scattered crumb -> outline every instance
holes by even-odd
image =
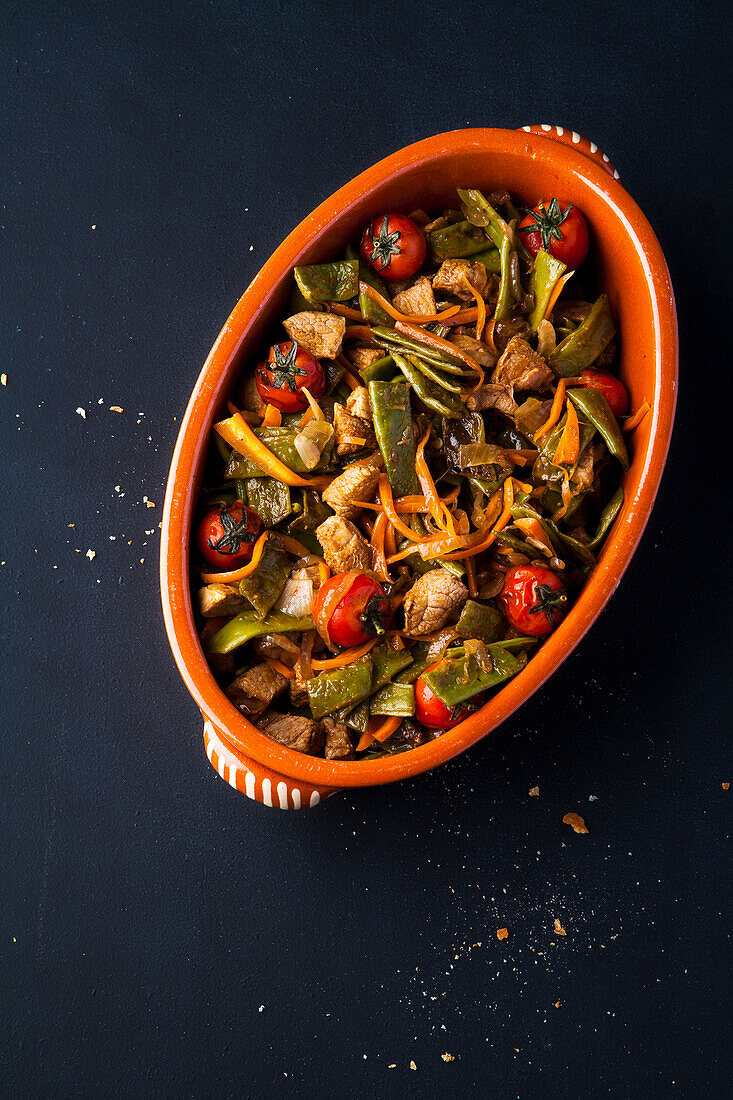
[[[263,1012],[265,1007],[264,1005],[260,1005],[258,1009],[258,1012],[262,1013]]]
[[[86,410],[82,407],[77,407],[75,411],[79,415],[84,419],[86,419]]]
[[[539,786],[531,787],[528,792],[530,797],[539,797]]]
[[[498,928],[496,932],[497,938],[500,941],[508,939],[509,934],[507,928],[503,927],[504,928]]]
[[[123,413],[124,411],[122,407],[118,406],[114,405],[116,406],[110,406],[110,411],[112,411],[116,413]]]
[[[561,1004],[561,1001],[559,1000],[554,1003],[554,1006],[556,1009],[560,1008]]]
[[[73,523],[71,523],[67,525],[69,528],[74,528],[75,526],[75,524]]]
[[[591,794],[588,799],[591,803],[598,800],[596,795],[592,794]]]
[[[414,1060],[411,1060],[409,1064],[409,1068],[414,1071],[418,1070],[417,1069],[417,1066]]]
[[[156,506],[154,502],[150,501],[146,501],[145,503],[147,508],[155,508]]]
[[[86,553],[86,557],[91,561],[92,560],[96,557],[96,553],[94,550],[88,549]]]
[[[441,1054],[442,1060],[447,1063],[455,1062],[455,1057],[452,1053],[445,1052]]]
[[[7,386],[8,378],[7,374],[6,373],[2,373],[1,375],[0,373],[0,384],[3,386]]]
[[[587,828],[583,818],[576,813],[571,812],[564,815],[562,822],[571,826],[576,834],[588,834],[589,830]]]
[[[567,935],[566,931],[557,917],[554,921],[554,930],[555,934],[562,936],[566,936]]]
[[[396,1068],[396,1064],[392,1063],[394,1064],[389,1064],[387,1068],[392,1069]]]
[[[723,790],[727,790],[726,791],[730,789],[730,782],[724,781],[726,782],[722,782],[721,786]]]
[[[91,227],[92,230],[96,230],[97,226],[96,224],[93,224]]]

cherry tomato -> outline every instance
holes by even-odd
[[[529,252],[536,256],[542,248],[562,262],[570,269],[577,269],[586,258],[589,248],[589,234],[584,215],[571,203],[559,203],[557,198],[552,198],[548,203],[542,202],[531,210],[526,210],[526,216],[519,225],[520,238]]]
[[[293,341],[284,341],[271,347],[268,356],[268,360],[257,367],[255,373],[256,386],[263,401],[272,405],[288,414],[304,410],[308,404],[306,396],[300,392],[303,387],[307,388],[314,398],[319,399],[325,391],[325,374],[319,361],[309,352]]]
[[[343,572],[332,577],[317,590],[313,605],[313,616],[317,627],[322,636],[326,633],[334,644],[343,647],[353,647],[364,643],[372,637],[384,634],[392,616],[392,605],[379,582],[367,574],[358,574],[331,613],[328,622],[324,621],[328,598],[342,582],[344,577]]]
[[[577,379],[572,380],[571,385],[598,390],[606,399],[612,411],[616,417],[624,416],[629,410],[629,398],[626,388],[620,380],[610,373],[592,368],[586,368]]]
[[[262,531],[262,522],[257,512],[243,504],[240,499],[228,505],[222,505],[209,511],[199,525],[197,535],[197,544],[202,555],[209,564],[220,567],[228,571],[238,568],[250,561],[254,543]]]
[[[527,565],[514,567],[507,572],[503,589],[498,597],[498,601],[510,625],[523,634],[538,636],[550,634],[566,614],[567,592],[562,580],[555,572],[541,566]]]
[[[479,693],[465,704],[454,707],[452,711],[439,699],[425,683],[422,674],[415,683],[416,718],[426,728],[446,730],[452,728],[471,714],[481,703],[483,699],[483,693]],[[426,668],[425,672],[431,671],[440,661]]]
[[[409,278],[419,270],[425,260],[427,251],[425,237],[417,225],[408,217],[397,214],[385,214],[371,219],[361,238],[360,251],[365,260],[384,278],[394,280]]]

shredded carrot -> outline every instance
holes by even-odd
[[[294,670],[276,658],[270,657],[266,657],[265,662],[271,667],[289,679],[294,679],[296,674]]]
[[[553,464],[557,466],[574,464],[578,459],[580,442],[579,423],[577,413],[573,402],[566,399],[567,419],[553,458]]]
[[[363,318],[361,312],[351,307],[346,306],[338,302],[329,302],[329,311],[333,314],[345,317],[347,319],[362,322]]]
[[[477,306],[477,317],[475,335],[477,340],[481,339],[482,334],[486,321],[486,308],[484,299],[470,282],[464,272],[462,276],[462,281],[475,299]]]
[[[565,273],[556,283],[551,293],[547,306],[543,315],[543,320],[549,317],[565,285],[575,273],[572,270]]]
[[[428,506],[429,513],[439,528],[444,527],[444,517],[438,492],[424,455],[424,448],[430,436],[431,428],[429,427],[417,447],[416,452],[416,470],[419,482]]]
[[[468,557],[464,559],[466,571],[469,593],[472,598],[476,598],[478,595],[478,589],[476,575],[475,561],[474,557]]]
[[[291,537],[277,531],[276,538],[287,551],[299,557],[307,557],[312,556],[312,552],[303,544]]]
[[[385,512],[380,512],[376,517],[371,534],[371,545],[375,572],[386,582],[391,582],[391,578],[388,570],[385,553],[386,530],[390,525]]]
[[[650,406],[647,400],[645,399],[639,409],[624,422],[622,429],[623,433],[628,433],[639,425],[651,410]]]
[[[570,478],[568,470],[563,470],[563,477],[561,491],[562,505],[554,514],[552,518],[555,523],[564,516],[568,508],[572,498],[570,487]]]
[[[428,503],[424,496],[413,495],[393,499],[394,509],[399,514],[410,514],[428,511]],[[383,505],[379,503],[360,501],[352,501],[353,507],[377,511],[383,511]],[[452,504],[456,500],[461,487],[456,487],[446,497],[442,498],[442,503],[446,505]]]
[[[422,315],[404,315],[398,310],[379,292],[365,283],[359,282],[359,291],[364,294],[377,304],[390,316],[397,321],[418,324],[425,324],[443,320],[453,316],[460,311],[460,306],[454,305],[439,313]]]
[[[251,574],[258,566],[266,542],[272,532],[264,531],[254,544],[250,561],[239,569],[222,573],[201,573],[201,579],[205,584],[222,583],[236,583]]]
[[[330,570],[327,564],[324,560],[319,558],[317,561],[317,565],[319,572],[321,582],[322,586],[330,578],[331,574]]]
[[[373,739],[381,742],[385,740],[394,733],[403,720],[401,717],[389,717],[382,721],[372,730],[370,725],[370,732]]]
[[[431,219],[422,208],[418,208],[409,215],[410,220],[414,221],[419,226],[423,228],[430,223]]]
[[[469,355],[456,345],[431,332],[421,328],[415,327],[410,322],[398,321],[395,326],[396,330],[422,343],[427,346],[459,361],[473,371],[482,374],[479,364]]]
[[[537,543],[548,557],[554,556],[554,549],[548,541],[545,531],[540,521],[532,517],[515,519],[514,524],[525,536]]]
[[[425,537],[420,536],[400,519],[395,509],[391,486],[388,478],[386,474],[381,474],[379,482],[379,493],[381,502],[390,521],[396,529],[413,543],[427,542],[432,540]]]
[[[534,435],[534,442],[537,443],[541,437],[548,433],[553,428],[560,418],[565,397],[566,383],[565,379],[561,378],[558,383],[549,415],[547,420],[538,430]]]
[[[524,483],[520,481],[515,477],[513,480],[515,489],[519,489],[519,490],[528,494],[531,494],[533,490],[533,486],[528,483]]]
[[[479,542],[462,553],[460,552],[448,555],[440,555],[445,560],[464,560],[482,553],[492,545],[497,535],[509,522],[511,518],[511,509],[514,500],[513,481],[509,476],[504,482],[503,491],[504,507],[494,526]]]
[[[278,408],[270,404],[267,404],[263,415],[262,426],[267,427],[279,427],[282,423],[282,413]]]
[[[364,751],[371,744],[374,739],[370,733],[367,731],[362,734],[358,743],[357,742],[356,751],[359,752]]]
[[[390,555],[396,553],[396,539],[395,530],[391,523],[387,523],[385,533],[385,553]]]
[[[374,344],[374,340],[371,328],[364,324],[354,324],[346,327],[344,336],[344,340],[355,339]]]
[[[498,350],[494,344],[493,335],[496,322],[496,318],[492,318],[487,324],[484,337],[484,341],[493,353],[498,356]]]
[[[324,671],[336,669],[348,666],[356,660],[370,652],[373,647],[377,644],[378,638],[374,637],[359,647],[347,649],[333,658],[317,659],[312,660],[312,668],[317,671]]]
[[[315,414],[314,413],[313,408],[309,406],[305,411],[299,422],[299,429],[303,429],[313,418]]]
[[[346,357],[342,351],[335,359],[344,370],[343,381],[353,390],[363,386],[363,382],[354,372],[353,366]]]
[[[271,451],[264,445],[234,406],[229,407],[234,410],[231,417],[214,425],[214,430],[239,453],[251,459],[254,464],[266,474],[289,486],[319,489],[331,484],[332,476],[319,476],[306,478],[292,471]]]
[[[451,327],[459,325],[475,323],[479,314],[475,306],[460,311],[444,322]]]

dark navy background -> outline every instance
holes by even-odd
[[[730,1089],[730,860],[725,848],[730,810],[730,598],[729,417],[723,399],[730,362],[729,16],[722,4],[369,3],[47,3],[3,8],[2,364],[1,601],[4,643],[2,707],[2,888],[0,892],[0,1093],[11,1098],[190,1097],[723,1097]],[[314,811],[281,813],[251,803],[221,782],[204,757],[199,716],[174,667],[163,631],[157,585],[158,532],[167,470],[181,414],[209,347],[238,296],[275,246],[318,202],[375,160],[422,136],[470,125],[518,126],[529,121],[574,127],[607,152],[659,235],[676,287],[681,329],[681,396],[671,458],[650,526],[620,590],[588,638],[542,692],[483,744],[439,771],[403,785],[337,796]],[[585,816],[591,835],[577,837],[560,819],[571,809]]]

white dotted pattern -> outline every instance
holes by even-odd
[[[540,124],[540,128],[545,132],[549,132],[553,130],[561,137],[565,134],[565,129],[560,126],[552,126],[548,124]],[[605,164],[610,164],[609,157],[600,151],[595,143],[591,141],[588,144],[591,154],[600,153]],[[572,143],[578,145],[581,141],[581,135],[574,130],[570,132]],[[530,125],[525,125],[520,128],[527,133],[533,132]],[[617,180],[620,178],[617,170],[613,170],[613,178]]]

